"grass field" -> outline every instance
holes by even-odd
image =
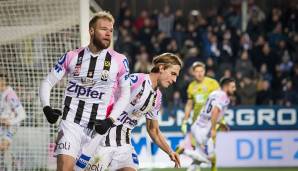
[[[298,170],[297,166],[296,168],[278,168],[274,167],[276,168],[219,168],[218,171],[298,171]],[[169,168],[165,169],[153,169],[150,171],[186,171],[186,169],[180,169]],[[208,168],[203,168],[205,169],[201,169],[201,171],[210,171],[210,169]]]

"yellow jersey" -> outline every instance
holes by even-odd
[[[200,82],[200,83],[195,80],[190,83],[187,89],[187,93],[188,99],[194,100],[193,101],[193,106],[194,104],[193,110],[194,114],[193,112],[192,122],[194,122],[197,118],[208,97],[211,92],[215,90],[220,88],[219,83],[214,79],[207,77],[206,76],[202,82]]]

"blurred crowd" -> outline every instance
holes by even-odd
[[[275,105],[292,106],[298,103],[298,35],[297,31],[298,23],[298,3],[289,4],[287,8],[273,7],[266,12],[259,7],[252,1],[248,1],[248,23],[244,32],[242,28],[241,4],[237,3],[231,3],[227,6],[208,9],[206,14],[202,14],[199,9],[188,11],[183,11],[179,8],[175,10],[166,5],[162,11],[142,9],[137,16],[132,15],[132,10],[124,1],[121,5],[117,19],[115,49],[120,52],[125,54],[129,59],[132,72],[149,72],[151,67],[151,60],[156,55],[165,52],[172,52],[180,55],[184,62],[184,66],[177,81],[177,84],[168,91],[164,92],[164,107],[173,110],[183,107],[186,100],[186,89],[192,78],[190,67],[194,61],[203,61],[206,65],[206,75],[214,78],[218,80],[223,76],[232,76],[236,78],[238,85],[237,95],[232,100],[232,105]]]

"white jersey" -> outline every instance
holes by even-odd
[[[0,92],[0,118],[3,119],[7,119],[10,123],[12,125],[17,125],[26,117],[25,112],[23,108],[19,99],[16,94],[12,88],[8,86],[3,92]]]
[[[104,146],[120,146],[126,144],[130,144],[130,133],[133,128],[137,126],[139,120],[144,116],[148,119],[157,120],[158,118],[161,102],[162,95],[159,89],[155,90],[152,87],[152,83],[149,77],[149,74],[137,73],[130,75],[131,83],[131,93],[130,102],[126,108],[122,113],[117,119],[114,124],[117,125],[110,130],[102,144]]]
[[[95,119],[103,119],[111,112],[113,100],[113,95],[118,86],[129,86],[129,80],[128,75],[129,71],[127,58],[111,49],[105,49],[96,54],[91,53],[88,47],[84,47],[73,51],[68,52],[63,56],[59,60],[52,70],[52,71],[59,81],[66,73],[68,76],[68,84],[65,90],[65,96],[63,114],[62,119],[74,122],[84,127],[93,128]]]
[[[202,128],[206,127],[207,128],[211,127],[211,113],[214,106],[218,107],[220,110],[220,114],[217,121],[218,122],[221,120],[224,115],[225,111],[226,111],[228,106],[230,102],[230,100],[226,93],[224,91],[220,90],[215,90],[209,95],[205,105],[200,114],[198,118],[194,123]]]

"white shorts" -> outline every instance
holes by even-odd
[[[196,123],[194,123],[191,127],[191,132],[195,139],[197,143],[197,145],[206,145],[208,140],[210,137],[210,126],[202,127],[200,126]]]
[[[192,133],[196,141],[198,149],[204,147],[204,149],[202,149],[202,153],[203,152],[210,157],[215,154],[215,145],[210,135],[211,127],[210,125],[206,125],[206,127],[202,127],[195,123],[195,124],[192,125],[191,130]]]
[[[106,147],[100,146],[97,150],[96,155],[93,156],[90,161],[87,167],[87,171],[103,170],[108,169],[109,171],[113,171],[126,167],[134,168],[136,170],[138,169],[139,165],[138,157],[134,149],[131,145],[127,144],[122,146],[116,147]]]
[[[55,156],[62,154],[68,155],[73,157],[76,159],[80,153],[83,145],[89,142],[91,139],[90,135],[92,134],[92,130],[81,126],[81,125],[75,123],[70,121],[64,120],[63,119],[60,123],[59,128],[57,139],[56,138]]]

